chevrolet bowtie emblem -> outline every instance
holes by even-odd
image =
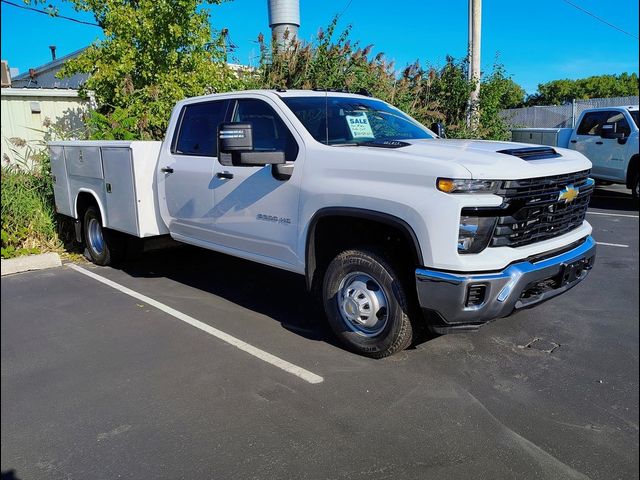
[[[558,201],[563,201],[566,203],[570,203],[576,199],[579,194],[579,190],[572,185],[567,185],[564,189],[559,192]]]

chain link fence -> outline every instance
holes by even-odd
[[[533,128],[556,128],[575,127],[575,123],[582,112],[586,109],[604,107],[623,106],[638,105],[639,101],[639,96],[631,96],[627,97],[597,98],[585,100],[575,100],[569,104],[554,106],[539,106],[502,110],[499,116],[512,128],[524,127]]]

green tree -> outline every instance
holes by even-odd
[[[522,106],[525,98],[525,91],[506,74],[504,67],[497,62],[493,67],[493,71],[483,77],[481,84],[480,97],[480,136],[484,138],[503,139],[509,139],[510,135],[509,128],[499,115],[500,110]]]
[[[129,138],[162,139],[175,102],[183,98],[233,89],[239,86],[238,78],[225,63],[224,36],[217,32],[212,36],[209,11],[203,6],[217,4],[223,0],[68,0],[77,11],[91,12],[104,32],[104,40],[97,41],[76,58],[67,62],[59,74],[63,77],[83,72],[90,75],[83,89],[93,91],[100,111],[89,120],[95,138]]]
[[[538,85],[537,92],[527,99],[527,105],[556,105],[570,102],[574,99],[605,98],[623,96],[639,96],[639,80],[637,73],[623,73],[618,75],[599,75],[576,80],[562,79],[552,81]]]

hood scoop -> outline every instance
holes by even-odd
[[[555,149],[548,147],[526,147],[524,148],[507,149],[498,151],[496,152],[517,157],[527,161],[554,158],[562,157]]]

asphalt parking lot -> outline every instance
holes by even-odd
[[[69,267],[2,277],[1,358],[1,479],[66,478],[306,479],[423,478],[612,479],[638,479],[638,377],[639,373],[638,210],[624,188],[598,188],[588,216],[599,244],[597,263],[588,280],[564,295],[541,306],[489,324],[478,332],[435,337],[391,358],[375,361],[339,349],[307,295],[301,277],[211,252],[189,248],[149,253],[120,269],[81,267],[136,293],[138,298]],[[242,350],[219,338],[222,333],[247,343],[259,352]],[[263,360],[262,352],[287,362],[289,370]]]

